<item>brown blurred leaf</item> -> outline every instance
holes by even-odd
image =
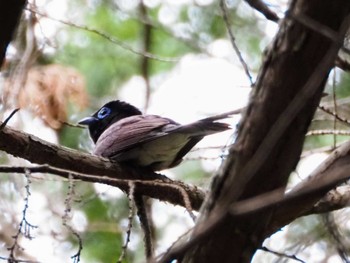
[[[43,119],[48,125],[54,129],[58,129],[62,126],[62,122],[67,121],[67,108],[69,101],[72,101],[80,110],[86,107],[88,99],[85,87],[85,81],[83,76],[75,69],[55,64],[50,64],[52,65],[34,67],[29,70],[25,86],[21,89],[18,95],[18,106],[21,108],[26,108],[32,111],[37,116]]]

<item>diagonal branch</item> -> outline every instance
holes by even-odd
[[[270,226],[267,236],[294,220],[297,217],[314,213],[327,212],[331,209],[338,209],[345,206],[345,202],[349,201],[349,194],[338,197],[339,201],[332,206],[326,206],[332,202],[325,196],[323,200],[323,206],[312,205],[316,202],[337,185],[347,180],[350,176],[348,172],[350,168],[350,141],[336,151],[312,174],[310,179],[302,183],[293,190],[281,198],[284,188],[280,188],[233,204],[226,210],[216,214],[210,218],[206,222],[191,240],[171,248],[158,262],[163,263],[168,262],[173,258],[182,256],[185,251],[191,249],[196,243],[200,242],[207,241],[210,233],[215,232],[220,224],[222,224],[229,213],[231,222],[241,219],[246,220],[257,217],[263,212],[269,211],[272,208],[277,208],[275,214],[275,219]],[[304,211],[298,213],[297,210]]]
[[[181,254],[179,249],[172,255],[168,253],[167,259],[179,259],[183,262],[250,262],[256,250],[260,247],[265,238],[277,230],[271,226],[271,222],[278,220],[280,214],[276,215],[275,207],[243,218],[229,216],[227,211],[233,203],[254,197],[286,186],[290,173],[294,170],[300,156],[307,129],[321,98],[329,71],[333,68],[335,59],[341,44],[339,40],[344,38],[345,32],[349,25],[348,17],[350,10],[349,2],[343,0],[336,3],[332,1],[300,0],[291,1],[290,8],[294,15],[303,14],[320,23],[337,33],[337,42],[293,19],[287,18],[281,22],[279,31],[267,52],[248,106],[241,120],[235,145],[230,149],[230,153],[212,186],[212,191],[198,220],[190,240],[185,243]],[[290,206],[283,206],[285,215],[295,213],[300,216],[299,210],[293,211]],[[282,199],[284,191],[280,191],[277,196]],[[235,244],[229,248],[221,244]],[[284,221],[281,227],[291,221]],[[312,207],[313,203],[308,203],[308,207]]]
[[[30,12],[34,13],[39,16],[44,17],[62,24],[75,28],[89,32],[95,34],[120,47],[137,55],[164,62],[169,62],[174,63],[179,61],[179,58],[163,57],[153,54],[150,53],[146,51],[146,52],[141,51],[118,39],[108,34],[97,29],[82,25],[79,25],[75,23],[68,21],[51,17],[39,11],[32,7],[25,8]]]
[[[32,172],[49,172],[63,177],[68,178],[70,174],[75,178],[86,181],[102,183],[117,187],[128,193],[130,179],[137,182],[136,189],[137,193],[185,207],[189,207],[189,199],[191,208],[195,210],[199,209],[204,199],[205,193],[196,187],[188,185],[180,181],[172,180],[160,174],[143,170],[120,165],[109,160],[71,149],[46,142],[34,136],[16,130],[6,126],[0,132],[0,150],[7,152],[7,153],[27,160],[31,162],[45,165],[38,168],[30,168]],[[3,167],[0,171],[5,172],[23,172],[24,167],[16,169],[13,167],[5,168]]]
[[[267,19],[278,23],[279,19],[278,15],[267,6],[268,5],[263,2],[265,1],[259,0],[245,0],[248,4],[259,12],[263,14]]]
[[[250,72],[247,64],[242,56],[242,55],[236,43],[235,36],[234,36],[232,31],[227,8],[225,0],[220,0],[220,7],[223,15],[223,19],[225,23],[231,42],[231,44],[244,70],[247,77],[250,82],[251,86],[255,85],[254,84],[254,82]]]
[[[350,142],[347,142],[335,150],[309,177],[309,178],[298,185],[287,194],[285,198],[289,198],[292,196],[302,196],[303,194],[312,193],[312,195],[305,196],[298,200],[294,200],[287,206],[283,205],[276,210],[274,219],[271,223],[272,229],[277,229],[302,215],[310,214],[312,211],[317,212],[315,203],[325,196],[327,192],[350,177],[349,171],[350,167],[349,165],[350,161]]]
[[[312,209],[306,212],[305,215],[314,214],[319,214],[326,213],[344,208],[348,207],[350,204],[350,186],[346,185],[347,186],[340,186],[330,191],[320,200],[314,205]]]
[[[144,110],[147,111],[149,107],[150,98],[151,94],[150,73],[150,63],[151,63],[148,57],[142,55],[140,63],[140,67],[141,73],[144,79],[145,83],[146,90],[145,95],[145,99]],[[142,31],[143,39],[143,52],[146,53],[150,53],[152,46],[152,39],[153,31],[152,26],[148,23],[143,23],[143,33]],[[147,8],[143,2],[144,1],[141,1],[140,6],[140,15],[146,22],[148,19],[148,12]]]

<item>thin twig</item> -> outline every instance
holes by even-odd
[[[196,187],[192,188],[180,181],[174,181],[169,179],[165,177],[164,181],[160,180],[149,180],[151,181],[137,179],[135,180],[119,179],[105,176],[101,176],[91,175],[74,172],[52,167],[48,165],[37,165],[39,166],[23,167],[19,166],[15,167],[11,166],[0,166],[0,172],[5,173],[24,173],[25,169],[33,173],[49,173],[57,175],[66,178],[73,177],[71,178],[82,180],[88,182],[95,182],[102,183],[115,186],[128,184],[130,182],[138,183],[140,186],[144,185],[168,189],[175,189],[177,193],[181,196],[182,204],[177,204],[187,207],[193,207],[191,200],[189,196],[188,191],[194,191],[198,196],[205,195],[201,190]],[[191,206],[186,204],[188,202]],[[195,208],[198,210],[199,206]]]
[[[221,145],[219,146],[214,146],[200,147],[196,147],[190,150],[192,151],[189,152],[193,153],[192,152],[200,151],[211,150],[219,150],[226,149],[230,146],[226,145]]]
[[[334,103],[333,108],[334,106],[334,111],[335,115],[338,115],[337,110],[336,94],[335,90],[336,84],[336,69],[334,66],[333,71],[333,76],[332,87],[333,103]],[[337,137],[336,134],[334,134],[333,139],[333,147],[336,148],[337,141]],[[336,118],[334,118],[333,123],[333,130],[336,130],[337,126]]]
[[[142,229],[144,233],[145,251],[147,262],[152,262],[153,260],[154,254],[154,250],[152,234],[148,216],[147,211],[145,208],[144,198],[145,197],[139,194],[135,194],[134,197],[135,204],[137,208],[137,214],[139,218],[141,226]]]
[[[1,257],[0,255],[0,260],[3,260],[8,262],[9,263],[40,263],[40,261],[26,260],[17,259],[14,261],[10,261],[13,259],[6,257]]]
[[[74,128],[79,128],[84,129],[87,127],[79,124],[74,124],[64,121],[59,121],[60,123],[66,126]]]
[[[133,182],[129,182],[129,186],[128,199],[129,207],[128,224],[126,234],[125,242],[123,246],[122,247],[122,251],[117,263],[122,263],[122,260],[125,258],[127,250],[128,245],[130,241],[131,232],[133,224],[134,210],[135,203],[134,200],[134,195],[135,185]]]
[[[149,24],[154,30],[158,30],[162,31],[169,36],[182,43],[186,45],[187,48],[191,48],[194,51],[203,53],[211,57],[214,55],[212,53],[208,52],[208,49],[204,47],[206,45],[200,45],[197,41],[201,39],[185,37],[172,31],[172,29],[167,27],[159,22],[159,21],[152,20],[152,17],[147,16],[147,20],[142,17],[128,13],[128,16],[135,20],[136,21],[145,24]]]
[[[219,155],[221,156],[213,157],[200,156],[194,157],[186,157],[182,159],[185,161],[191,161],[206,160],[214,160],[221,159],[226,157],[226,155]]]
[[[264,246],[263,246],[259,248],[261,250],[275,255],[279,257],[281,257],[291,259],[295,261],[301,262],[302,263],[306,263],[306,262],[300,259],[294,255],[288,255],[288,254],[275,251],[272,250]]]
[[[75,184],[73,179],[72,176],[69,176],[68,189],[68,191],[64,202],[65,204],[65,209],[64,214],[62,217],[62,225],[68,229],[71,233],[73,235],[77,238],[78,242],[78,251],[72,256],[71,257],[73,261],[73,263],[78,263],[80,262],[80,258],[81,252],[83,248],[82,244],[82,240],[80,236],[77,231],[73,229],[73,228],[68,222],[72,208],[71,206],[71,202],[73,198],[74,194]]]
[[[30,188],[30,171],[27,169],[24,170],[25,177],[27,181],[25,188],[26,190],[24,201],[25,202],[24,207],[22,213],[22,217],[21,221],[18,226],[17,232],[13,237],[14,241],[12,246],[7,249],[10,251],[8,262],[19,262],[16,258],[15,253],[17,249],[22,249],[22,248],[19,244],[19,238],[21,235],[30,240],[33,239],[33,238],[31,234],[31,230],[32,230],[39,227],[30,223],[27,219],[27,214],[29,206],[29,196],[31,195]]]
[[[346,130],[314,130],[307,132],[306,136],[310,136],[327,135],[344,135],[348,136],[350,135],[350,131]],[[336,146],[336,145],[335,143],[333,146],[333,150]],[[337,141],[333,142],[336,143],[336,142]]]
[[[236,43],[235,38],[231,29],[231,26],[228,14],[226,5],[225,0],[220,0],[220,7],[222,11],[223,15],[223,17],[228,33],[230,37],[231,43],[235,52],[239,59],[240,63],[241,63],[248,78],[252,87],[254,84],[253,80],[251,75],[247,64],[243,58],[241,53]]]
[[[60,19],[51,17],[46,14],[40,12],[32,7],[33,8],[25,8],[25,9],[38,15],[49,19],[53,21],[57,22],[79,29],[95,34],[126,50],[138,55],[147,57],[148,58],[159,61],[166,62],[178,62],[180,58],[171,58],[161,57],[157,55],[149,53],[150,52],[143,52],[136,49],[132,47],[126,43],[109,35],[106,33],[96,29],[87,26],[79,25],[69,21],[67,21]]]
[[[151,94],[150,75],[149,77],[150,65],[149,57],[143,56],[141,58],[140,68],[141,66],[141,72],[144,79],[146,88],[145,99],[144,111],[146,112],[149,106],[150,98]],[[143,26],[143,33],[142,31],[143,39],[143,52],[148,54],[151,50],[152,44],[152,26],[148,23],[144,23]],[[139,7],[140,5],[140,16],[146,21],[148,20],[147,9],[147,7],[145,6],[143,1],[141,1]]]
[[[20,110],[20,108],[16,108],[16,109],[11,112],[11,113],[0,126],[0,131],[4,129],[4,128],[10,120],[14,115],[16,112]]]
[[[349,125],[350,125],[350,121],[339,116],[339,115],[332,111],[321,105],[319,105],[318,108],[324,112],[334,117],[338,120],[344,124]]]
[[[194,215],[190,200],[188,196],[188,195],[183,187],[175,186],[175,187],[181,194],[183,199],[184,205],[184,206],[192,219],[195,223],[196,219],[196,216]]]

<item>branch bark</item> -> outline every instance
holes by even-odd
[[[286,207],[281,206],[276,209],[274,219],[270,221],[270,234],[275,230],[301,216],[317,212],[317,209],[322,209],[322,207],[318,206],[316,202],[320,201],[319,205],[322,205],[322,202],[329,200],[331,193],[327,196],[327,192],[350,177],[349,168],[350,170],[350,142],[347,142],[334,151],[309,177],[309,179],[304,181],[298,185],[286,195],[286,197],[299,195],[303,193],[317,189],[312,195],[304,196],[302,199],[296,200]],[[347,199],[346,195],[341,198],[338,201],[339,206],[344,205]]]
[[[13,36],[20,19],[22,12],[24,5],[25,7],[26,1],[24,0],[13,0],[11,1],[0,1],[0,58],[0,68],[2,65],[4,60],[7,47],[12,39]]]
[[[291,4],[289,16],[281,23],[281,28],[265,58],[250,104],[241,123],[236,144],[231,148],[230,155],[218,176],[214,180],[211,194],[207,201],[190,242],[196,238],[206,224],[213,222],[211,230],[204,233],[206,238],[197,239],[198,243],[193,243],[184,250],[183,262],[248,262],[265,238],[281,227],[298,217],[313,211],[313,205],[333,187],[348,177],[350,146],[334,153],[333,157],[306,182],[284,196],[284,189],[289,176],[298,161],[307,128],[321,97],[325,82],[341,44],[344,33],[343,28],[348,27],[349,23],[346,19],[350,12],[350,2],[345,0],[293,0]],[[33,136],[5,127],[0,132],[0,149],[18,157],[24,158],[34,163],[51,165],[32,168],[32,172],[39,171],[48,171],[64,177],[72,176],[88,181],[104,183],[116,186],[126,192],[129,188],[129,180],[133,180],[139,194],[148,196],[198,210],[204,198],[204,193],[196,188],[151,172],[124,167],[104,159],[47,143]],[[256,198],[265,195],[266,199],[259,203]],[[19,172],[26,169],[18,168]],[[304,23],[306,17],[309,23]]]
[[[329,72],[332,68],[346,31],[349,26],[348,16],[350,12],[350,2],[343,0],[332,1],[302,0],[296,0],[291,2],[289,14],[280,24],[280,30],[267,53],[249,104],[239,128],[236,144],[231,148],[229,157],[226,161],[219,175],[214,181],[210,197],[207,202],[193,233],[193,239],[212,221],[211,233],[201,240],[193,247],[185,252],[183,262],[249,262],[257,249],[268,235],[277,229],[270,224],[279,218],[276,214],[275,207],[258,212],[244,218],[227,215],[228,208],[234,203],[278,189],[282,189],[275,198],[283,198],[283,193],[290,174],[295,168],[300,156],[306,132],[321,98],[325,83]],[[289,214],[292,208],[284,207],[284,213]],[[334,37],[325,36],[323,32],[332,32]],[[313,24],[308,25],[303,23],[305,17]],[[300,215],[300,210],[292,210],[293,215]],[[307,207],[311,208],[314,203],[310,202]],[[282,223],[289,223],[292,217]],[[222,244],[235,244],[229,247]],[[317,25],[318,31],[312,25]]]
[[[25,159],[33,163],[48,165],[51,167],[41,167],[37,172],[49,172],[64,177],[68,178],[70,174],[75,178],[86,181],[103,183],[118,187],[126,193],[129,189],[128,180],[134,180],[136,187],[135,191],[139,194],[144,195],[174,204],[183,206],[189,209],[198,210],[203,202],[205,195],[203,191],[194,186],[188,185],[180,181],[172,180],[160,174],[130,167],[120,165],[103,158],[46,142],[34,136],[16,130],[7,126],[0,130],[0,150],[4,151],[14,156]],[[113,180],[114,177],[119,180]]]
[[[350,187],[348,186],[340,186],[330,191],[315,204],[311,210],[307,211],[304,215],[316,214],[329,213],[329,212],[345,208],[349,206],[350,204]]]

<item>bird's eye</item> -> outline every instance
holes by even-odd
[[[101,119],[105,118],[106,117],[110,114],[111,110],[109,108],[105,107],[104,107],[102,108],[101,108],[97,115],[98,118]]]

